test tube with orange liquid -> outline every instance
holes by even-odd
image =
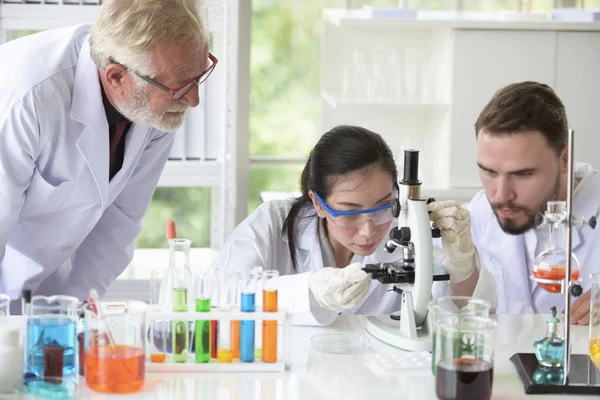
[[[590,304],[589,338],[589,358],[600,372],[600,273],[595,273],[591,275]]]
[[[232,337],[231,329],[232,325],[230,320],[224,319],[219,321],[218,333],[219,335],[218,341],[217,360],[221,363],[229,363],[233,362]],[[222,280],[221,307],[219,308],[223,311],[231,311],[235,304],[235,297],[237,294],[238,283],[235,279],[235,273],[226,272]]]
[[[230,331],[231,337],[230,337],[232,353],[232,359],[240,359],[240,320],[231,320],[230,323]],[[233,310],[239,310],[240,306],[241,291],[240,284],[241,280],[240,273],[239,269],[235,271],[233,279],[234,284],[233,289]]]
[[[550,266],[536,269],[533,274],[535,278],[540,279],[558,281],[564,281],[566,274],[566,268],[563,266],[554,266]],[[541,289],[554,293],[560,293],[562,285],[561,283],[549,283],[537,282]],[[573,269],[571,275],[571,279],[575,281],[579,279],[580,275],[580,271],[577,269]]]
[[[262,307],[263,312],[278,312],[278,284],[279,272],[276,270],[268,270],[263,272],[262,277],[263,286]],[[264,320],[262,323],[262,361],[266,363],[273,363],[277,361],[278,323],[277,321]]]

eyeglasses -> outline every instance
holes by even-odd
[[[208,60],[209,64],[208,66],[200,75],[186,83],[176,88],[170,88],[154,80],[147,76],[142,75],[134,71],[130,71],[143,80],[151,84],[168,93],[169,93],[171,101],[177,101],[183,97],[194,87],[203,83],[208,78],[215,68],[218,62],[217,58],[209,52]]]
[[[361,229],[369,219],[377,226],[391,222],[393,218],[391,211],[392,204],[391,203],[378,207],[360,210],[347,210],[349,211],[336,210],[327,205],[317,192],[313,191],[317,199],[327,213],[331,216],[331,220],[334,226],[342,228],[355,229]]]

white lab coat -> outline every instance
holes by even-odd
[[[475,246],[478,250],[481,260],[494,279],[498,304],[497,313],[550,313],[551,306],[556,306],[559,311],[564,309],[564,296],[541,290],[532,291],[525,249],[524,235],[510,235],[503,232],[498,223],[485,193],[481,190],[466,207],[472,215],[472,235]],[[581,275],[584,292],[590,289],[591,283],[589,274],[600,271],[600,245],[600,228],[593,229],[588,226],[572,228],[572,248],[581,265]],[[594,216],[598,219],[600,208],[600,175],[587,164],[576,164],[576,177],[581,178],[589,172],[575,194],[573,202],[573,215],[588,218]]]
[[[218,270],[250,269],[255,266],[262,266],[265,270],[274,269],[279,271],[279,307],[292,313],[292,324],[318,324],[327,325],[334,321],[338,313],[320,307],[308,287],[308,277],[311,272],[326,267],[336,267],[334,255],[320,219],[316,216],[307,217],[314,214],[314,209],[311,205],[304,208],[300,214],[309,218],[299,218],[296,227],[297,237],[296,270],[294,270],[288,245],[287,234],[281,234],[284,223],[294,200],[274,200],[263,203],[234,230],[213,262],[212,267]],[[384,285],[373,279],[370,292],[360,305],[345,313],[369,314],[374,315],[389,314],[400,309],[400,295],[390,290],[393,285]],[[360,262],[364,264],[395,261],[402,255],[399,249],[391,254],[384,253],[383,242],[374,254],[366,257],[354,256],[351,262]]]
[[[79,26],[47,31],[0,45],[0,178],[0,290],[17,300],[23,287],[31,289],[37,294],[68,294],[84,299],[93,286],[101,295],[129,263],[133,255],[134,241],[141,228],[140,221],[149,203],[173,142],[173,135],[134,123],[127,134],[123,166],[109,183],[109,142],[108,125],[102,101],[98,71],[90,55],[89,26]]]

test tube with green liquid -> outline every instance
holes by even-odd
[[[206,363],[210,361],[210,320],[195,320],[195,359],[196,363]],[[206,272],[195,277],[195,312],[210,312],[211,308],[211,295],[210,274]]]
[[[173,361],[180,363],[184,363],[188,361],[189,338],[189,325],[187,320],[173,320],[172,337],[172,355]],[[188,312],[188,291],[186,278],[191,279],[190,274],[185,271],[172,271],[174,277],[173,282],[174,284],[172,302],[174,312]]]

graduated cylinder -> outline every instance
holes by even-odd
[[[263,272],[262,286],[263,288],[262,307],[263,312],[278,312],[278,286],[279,272],[275,270],[268,270]],[[272,363],[277,361],[277,342],[278,322],[271,320],[262,320],[262,361],[266,363]]]

